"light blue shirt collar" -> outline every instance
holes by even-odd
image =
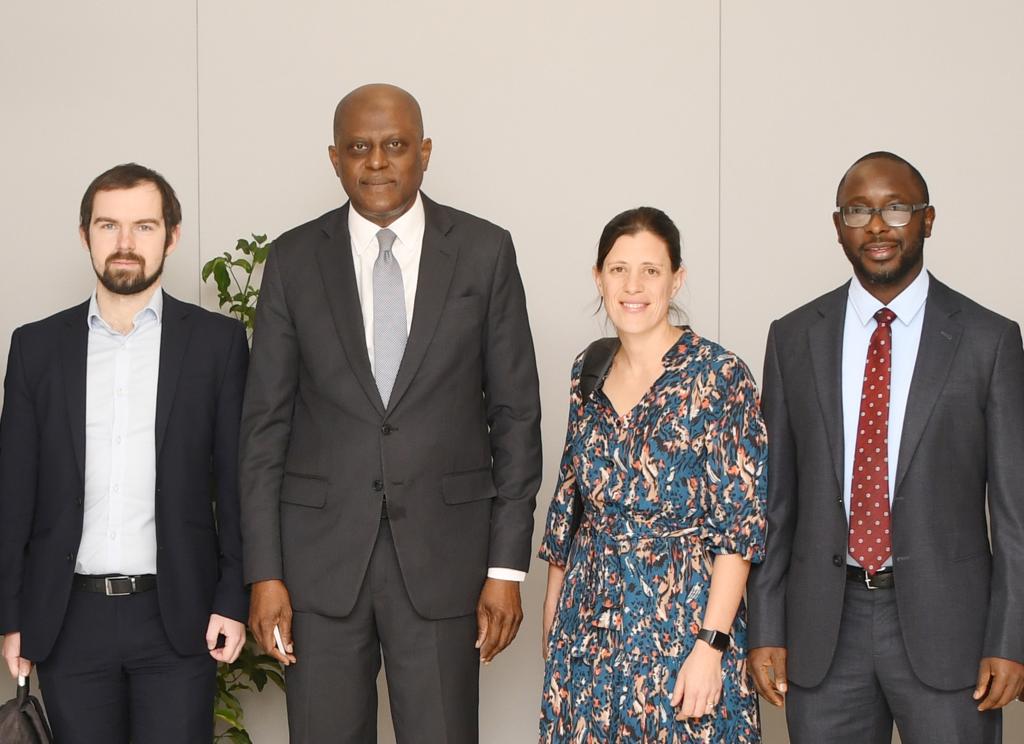
[[[162,321],[163,301],[163,290],[158,288],[145,307],[135,314],[133,318],[133,328],[132,332],[142,324],[153,321],[158,323]],[[90,329],[104,329],[111,333],[116,333],[102,317],[99,310],[96,291],[95,288],[90,298],[87,320],[88,325]]]
[[[924,307],[927,297],[930,278],[927,271],[922,269],[914,281],[899,294],[888,306],[896,315],[898,320],[905,326],[909,326],[917,315]],[[849,300],[862,326],[866,326],[873,320],[875,313],[885,305],[867,291],[855,276],[849,286]]]

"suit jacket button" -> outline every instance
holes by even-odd
[[[381,428],[381,431],[383,435],[389,435],[392,431],[392,427],[388,424],[384,424]]]
[[[844,563],[843,558],[839,555],[834,555],[832,558],[833,565],[837,567],[842,567]]]
[[[83,505],[83,500],[81,497],[77,497],[79,498],[76,498],[76,504],[80,506]]]
[[[373,480],[373,490],[379,492],[383,490],[383,482],[380,480]]]
[[[73,559],[73,555],[72,553],[68,553],[66,556],[66,560],[70,563]]]

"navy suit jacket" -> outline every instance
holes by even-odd
[[[163,623],[173,647],[181,654],[206,653],[205,634],[211,612],[244,622],[249,602],[242,582],[237,477],[238,432],[248,356],[244,327],[236,321],[164,295],[155,425],[156,481],[157,590]],[[47,658],[60,631],[68,602],[83,526],[88,302],[15,330],[11,341],[0,430],[0,633],[22,632],[22,656],[37,662]],[[217,509],[211,502],[211,476]]]

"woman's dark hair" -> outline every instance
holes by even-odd
[[[682,266],[680,233],[673,221],[661,210],[653,207],[642,206],[619,213],[604,227],[599,241],[596,268],[601,271],[608,254],[619,237],[634,235],[643,232],[649,232],[661,239],[667,246],[672,272],[678,271]]]
[[[88,243],[89,227],[92,220],[93,205],[96,192],[129,189],[144,183],[153,183],[161,195],[163,219],[166,232],[165,247],[169,246],[173,236],[173,229],[181,223],[182,216],[180,204],[173,189],[163,176],[151,169],[135,163],[126,163],[114,167],[97,176],[88,187],[83,197],[80,208],[80,226]]]

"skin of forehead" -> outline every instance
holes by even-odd
[[[345,116],[361,108],[389,108],[396,112],[400,117],[411,116],[415,124],[419,138],[423,137],[423,123],[421,109],[416,99],[404,89],[388,84],[368,84],[355,89],[341,99],[336,107],[334,118],[334,137],[336,142],[341,129]]]
[[[883,173],[877,174],[890,179],[902,176],[906,178],[906,184],[909,188],[908,194],[912,194],[915,201],[923,199],[923,191],[913,172],[907,164],[900,161],[882,157],[876,157],[861,161],[852,166],[844,175],[840,184],[837,201],[840,206],[845,202],[860,195],[849,193],[851,182],[860,177],[870,187],[872,175],[862,175],[860,171],[868,169],[883,169]]]

